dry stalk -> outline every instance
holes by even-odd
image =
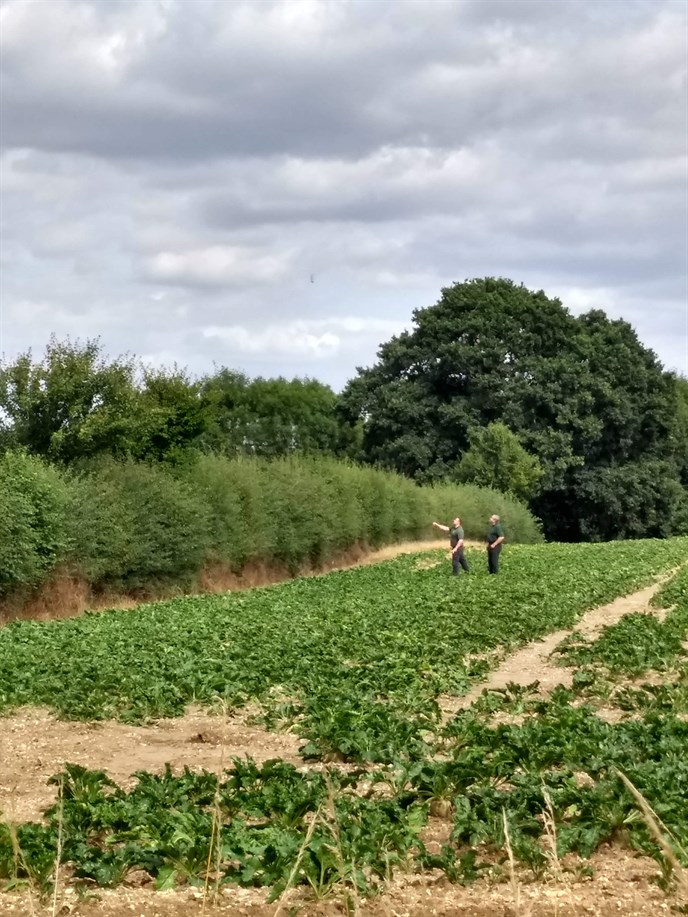
[[[63,793],[64,783],[62,776],[59,781],[58,792],[58,831],[55,870],[51,917],[56,917],[57,912],[59,873],[63,848],[63,831],[64,809],[64,797]]]
[[[551,797],[544,784],[542,790],[545,806],[543,813],[543,824],[545,835],[549,865],[551,871],[557,881],[561,881],[563,876],[563,872],[558,854],[556,821]]]
[[[285,897],[292,886],[298,872],[304,853],[311,841],[316,825],[321,818],[322,808],[320,806],[309,826],[303,842],[298,852],[295,862],[284,889],[280,895],[278,900],[278,904],[273,917],[278,917],[283,907]]]
[[[576,906],[570,883],[565,880],[565,875],[558,854],[556,821],[552,799],[544,783],[542,789],[545,805],[545,811],[543,811],[543,823],[547,848],[547,854],[550,870],[556,882],[565,886],[571,907],[575,912]],[[555,900],[554,906],[555,910],[554,917],[559,914],[559,903]]]
[[[19,870],[20,864],[29,878],[26,889],[29,908],[31,917],[35,917],[37,913],[35,908],[31,886],[31,874],[26,860],[20,846],[15,824],[11,821],[4,818],[4,813],[0,810],[4,822],[7,826],[13,851],[14,871],[14,880],[18,881]]]
[[[512,893],[515,915],[521,915],[521,900],[520,887],[516,875],[515,860],[510,838],[508,821],[506,812],[503,808],[503,825],[506,851],[508,856],[510,885]]]
[[[674,872],[680,893],[688,899],[688,871],[679,861],[673,848],[667,839],[672,837],[671,833],[651,807],[645,798],[624,773],[617,769],[618,775],[635,800],[652,835],[657,842]]]
[[[221,858],[222,854],[221,835],[221,825],[222,821],[220,788],[224,770],[225,750],[225,730],[221,733],[220,756],[216,775],[217,783],[213,801],[211,833],[206,869],[202,908],[201,914],[205,914],[209,895],[210,873],[214,847],[215,849],[215,878],[213,892],[213,897],[216,901],[219,893]],[[223,712],[227,715],[226,705]]]
[[[325,781],[328,791],[326,803],[326,810],[328,822],[335,842],[335,850],[337,857],[337,865],[343,882],[345,883],[346,871],[346,867],[341,844],[341,835],[339,829],[335,803],[335,793],[327,774],[325,774]],[[353,905],[353,917],[357,917],[360,913],[360,900],[357,892],[355,871],[351,873],[353,879],[352,884],[351,901]],[[347,892],[346,910],[349,914],[348,896]]]

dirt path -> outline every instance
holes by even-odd
[[[652,584],[632,594],[620,597],[605,605],[592,609],[581,618],[574,628],[553,632],[542,639],[529,644],[504,659],[485,681],[473,687],[468,694],[460,698],[445,696],[439,699],[440,705],[447,716],[472,705],[485,690],[501,690],[511,683],[521,686],[526,686],[536,681],[540,683],[539,693],[546,695],[559,685],[570,687],[576,669],[557,665],[550,658],[552,653],[563,640],[575,631],[589,638],[596,638],[604,628],[616,623],[628,613],[643,613],[663,616],[663,610],[652,607],[651,600],[665,582],[675,574],[675,569],[659,578]]]
[[[252,756],[259,764],[276,757],[301,767],[303,763],[297,752],[303,741],[293,734],[269,732],[248,722],[250,711],[246,709],[231,717],[215,716],[207,711],[192,708],[181,718],[164,720],[150,727],[128,726],[114,722],[85,724],[61,721],[45,710],[26,709],[0,720],[0,810],[12,821],[36,820],[55,799],[56,788],[47,784],[48,778],[62,770],[66,762],[104,771],[121,786],[131,786],[135,781],[131,775],[138,770],[161,773],[168,762],[177,773],[187,766],[194,770],[218,770],[222,761],[228,767],[232,757]]]

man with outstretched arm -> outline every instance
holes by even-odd
[[[461,568],[468,573],[469,567],[464,554],[464,531],[459,517],[455,517],[451,527],[436,522],[432,523],[434,527],[449,534],[450,538],[452,567],[453,571],[453,575],[459,575]]]
[[[500,518],[497,514],[490,516],[490,526],[488,530],[487,537],[488,570],[490,574],[497,574],[499,569],[499,560],[505,536],[500,522]]]

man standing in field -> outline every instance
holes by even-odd
[[[490,518],[490,526],[487,533],[488,570],[490,574],[497,574],[499,567],[499,559],[505,536],[498,515],[492,515]]]
[[[450,538],[452,567],[453,571],[453,575],[459,575],[461,567],[467,574],[470,570],[464,554],[464,531],[459,517],[455,517],[451,527],[436,522],[432,523],[434,527],[449,534]]]

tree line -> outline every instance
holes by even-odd
[[[297,453],[345,455],[359,447],[361,436],[355,425],[344,424],[336,417],[337,397],[330,387],[312,379],[249,379],[245,374],[222,367],[201,379],[193,379],[184,368],[149,368],[133,357],[107,358],[98,340],[61,342],[52,338],[42,358],[36,361],[30,352],[0,366],[0,450],[20,447],[66,467],[103,457],[175,462],[190,458],[189,449],[233,455],[254,455],[268,458]]]
[[[200,453],[275,458],[299,453],[344,457],[401,473],[420,483],[474,482],[518,496],[541,519],[547,538],[570,541],[633,537],[661,537],[688,531],[688,381],[667,371],[625,320],[611,320],[599,309],[575,317],[557,300],[506,279],[482,278],[446,287],[436,305],[413,312],[413,328],[381,345],[374,366],[359,369],[340,395],[315,379],[253,378],[223,366],[199,380],[182,368],[150,369],[132,357],[107,358],[99,342],[51,341],[40,360],[27,353],[0,365],[0,453],[19,448],[62,466],[86,467],[106,457],[175,464],[191,461]]]

